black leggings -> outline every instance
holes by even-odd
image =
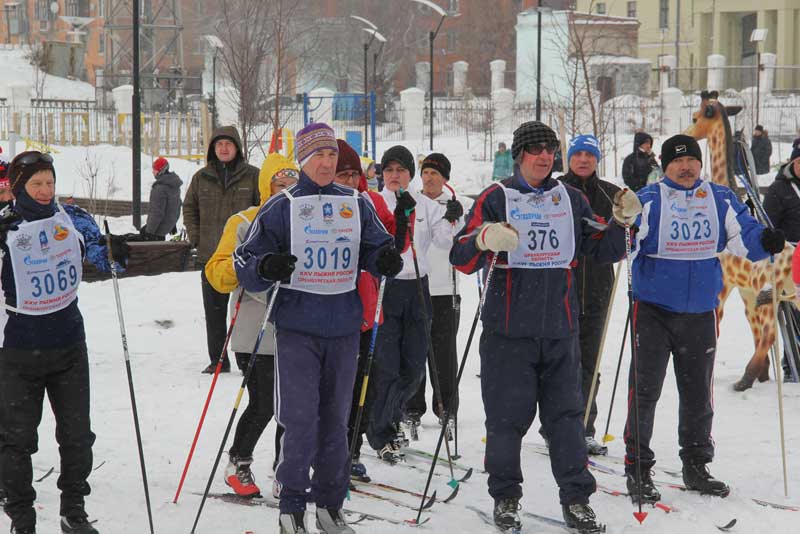
[[[252,457],[255,446],[272,418],[274,414],[274,398],[273,394],[274,374],[274,355],[257,355],[252,372],[247,384],[249,399],[248,404],[241,416],[237,425],[233,443],[229,450],[230,456],[244,459]],[[280,440],[283,434],[283,428],[278,424],[275,436],[275,457],[279,457],[280,447]],[[236,353],[237,361],[241,361],[245,370],[251,355],[244,353]]]

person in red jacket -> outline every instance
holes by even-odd
[[[363,306],[358,366],[348,427],[348,446],[356,439],[351,468],[351,477],[364,481],[370,481],[366,468],[359,460],[363,434],[366,430],[367,417],[362,417],[358,430],[355,429],[356,419],[365,366],[371,339],[379,287],[379,280],[366,271],[360,271],[357,287]],[[343,140],[337,139],[339,154],[336,171],[335,183],[356,189],[370,199],[381,222],[392,235],[395,230],[394,217],[382,196],[378,192],[368,190],[367,181],[363,173],[360,159],[354,149]],[[382,315],[378,321],[382,322]],[[364,411],[368,410],[365,404]]]

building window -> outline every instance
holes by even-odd
[[[50,0],[36,0],[35,5],[35,18],[40,21],[48,21],[50,18]]]
[[[630,18],[636,18],[637,14],[637,9],[636,2],[635,0],[633,1],[628,1],[627,4],[627,16]]]
[[[596,13],[599,15],[605,15],[606,13],[606,3],[604,2],[598,2],[596,5]]]
[[[454,14],[459,12],[459,0],[448,0],[448,6],[447,10],[450,14]]]
[[[665,29],[669,27],[669,0],[660,0],[659,15],[659,29]]]
[[[26,14],[25,4],[19,3],[14,4],[6,4],[4,8],[7,19],[8,31],[9,35],[22,35],[26,34],[28,30],[28,26]]]
[[[65,9],[67,16],[72,16],[89,17],[89,0],[66,0],[66,4]]]
[[[446,49],[451,52],[456,49],[456,39],[457,35],[455,31],[447,31],[446,36],[447,42]]]

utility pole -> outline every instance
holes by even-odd
[[[133,32],[132,39],[133,68],[132,125],[132,221],[137,230],[141,228],[141,97],[140,88],[141,84],[139,56],[140,46],[140,11],[139,0],[133,0],[132,19]]]
[[[680,88],[679,80],[680,54],[680,39],[681,17],[681,0],[676,0],[676,27],[675,50],[676,61],[675,76],[675,87]]]

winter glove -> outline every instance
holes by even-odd
[[[455,223],[464,213],[463,207],[459,201],[455,199],[447,200],[446,211],[443,217],[446,220],[451,223]]]
[[[401,193],[396,193],[397,203],[394,212],[395,218],[403,216],[407,217],[416,206],[416,202],[412,196],[408,191],[404,191]]]
[[[763,249],[771,254],[777,254],[784,250],[785,242],[785,236],[782,230],[779,229],[765,228],[762,232],[760,241]]]
[[[642,211],[642,205],[637,195],[629,189],[625,188],[615,194],[613,202],[613,217],[620,225],[632,225],[635,221],[637,217]]]
[[[127,268],[128,261],[130,253],[130,246],[128,245],[124,236],[109,234],[110,245],[112,259],[124,268]]]
[[[7,233],[18,229],[18,225],[23,220],[21,216],[12,210],[10,206],[6,206],[0,213],[0,241],[4,243],[7,237]]]
[[[504,222],[496,222],[483,224],[478,232],[476,239],[476,245],[478,249],[483,251],[490,250],[494,252],[509,251],[513,251],[518,247],[519,241],[519,235],[516,229],[508,223]]]
[[[289,278],[295,269],[295,264],[297,260],[296,256],[286,253],[275,253],[266,256],[260,261],[258,269],[259,275],[266,280],[273,281],[281,281]]]
[[[379,273],[384,276],[389,277],[394,277],[403,269],[403,261],[401,256],[394,247],[387,245],[379,251],[376,261],[376,266]]]

